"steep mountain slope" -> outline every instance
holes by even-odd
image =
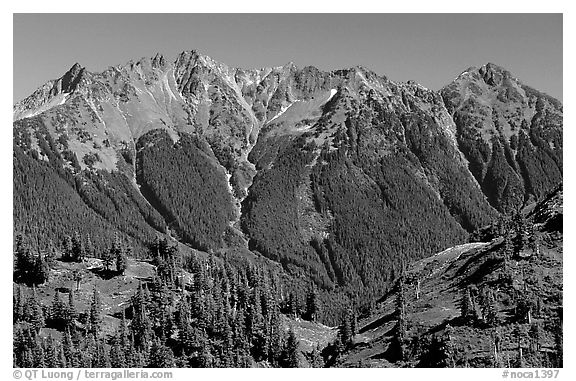
[[[373,314],[359,321],[357,334],[347,350],[334,364],[338,366],[463,367],[509,366],[518,367],[557,367],[562,365],[562,319],[563,261],[562,218],[563,192],[561,187],[548,195],[524,220],[518,217],[500,226],[500,234],[489,242],[470,243],[451,248],[409,266],[403,276],[398,278],[394,288],[379,301]],[[524,245],[518,234],[527,235]]]
[[[248,248],[280,263],[293,275],[311,278],[326,290],[345,288],[353,298],[380,294],[400,263],[420,258],[465,241],[467,233],[492,221],[501,212],[511,212],[533,196],[538,197],[561,181],[561,104],[528,88],[490,64],[470,77],[464,74],[438,94],[414,83],[399,84],[362,67],[326,72],[310,67],[299,69],[292,63],[279,67],[248,70],[228,67],[194,51],[181,53],[171,64],[161,54],[92,74],[76,63],[62,78],[47,83],[25,100],[14,105],[15,173],[25,167],[18,163],[32,160],[49,184],[66,179],[70,199],[82,213],[66,214],[67,203],[48,202],[56,212],[31,210],[25,174],[15,174],[15,232],[35,232],[52,225],[50,234],[36,237],[39,248],[60,241],[74,229],[84,231],[98,218],[102,233],[111,228],[143,247],[157,234],[166,234],[198,250],[212,251]],[[511,123],[521,124],[519,119],[531,121],[529,132],[514,134]],[[104,239],[97,238],[96,249],[105,250]],[[510,116],[513,106],[520,110],[521,117]],[[488,138],[490,128],[498,132],[498,137]]]
[[[461,74],[441,92],[447,107],[454,119],[458,130],[458,143],[467,159],[471,170],[492,205],[501,212],[509,213],[521,207],[524,203],[540,198],[556,185],[562,181],[562,103],[523,84],[505,69],[489,63],[479,68],[470,68]]]

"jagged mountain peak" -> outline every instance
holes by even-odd
[[[390,81],[386,76],[378,74],[372,70],[362,65],[357,65],[343,69],[339,69],[329,72],[332,74],[337,76],[341,76],[345,78],[348,77],[358,76],[367,80],[368,81],[374,81],[380,79],[386,81]]]
[[[469,80],[477,81],[481,81],[491,86],[496,87],[505,84],[504,80],[512,80],[519,83],[518,79],[514,77],[509,70],[499,65],[489,62],[480,66],[473,66],[469,67],[458,75],[453,82],[457,82]]]
[[[534,108],[537,99],[541,98],[554,109],[561,109],[561,102],[528,86],[512,74],[508,69],[490,62],[478,67],[474,66],[467,69],[461,73],[449,84],[444,87],[440,90],[446,102],[448,109],[452,110],[455,98],[460,105],[466,105],[470,103],[469,99],[480,103],[485,106],[498,104],[502,107],[509,108],[521,107],[522,108]]]
[[[489,71],[503,73],[509,72],[507,69],[502,66],[491,62],[487,62],[486,64],[482,65],[479,69],[479,70],[484,71]]]
[[[358,72],[366,75],[373,76],[377,76],[377,74],[372,70],[362,65],[356,65],[349,69],[354,72]]]
[[[83,73],[87,70],[82,66],[78,63],[76,63],[60,78],[61,84],[61,92],[70,93],[74,91],[81,80]]]
[[[267,81],[295,81],[297,87],[303,86],[300,96],[307,97],[306,92],[325,91],[346,84],[352,87],[356,90],[360,88],[375,89],[386,95],[390,95],[389,85],[395,83],[363,66],[359,65],[347,69],[324,71],[314,66],[307,66],[300,68],[292,61],[282,66],[246,69],[231,67],[193,49],[180,52],[173,62],[169,62],[160,52],[150,57],[143,57],[137,60],[131,60],[122,65],[114,66],[103,72],[87,76],[87,69],[76,62],[60,79],[50,81],[24,101],[20,102],[14,106],[14,120],[36,115],[67,101],[59,94],[72,94],[81,84],[83,77],[87,85],[95,80],[101,82],[115,81],[118,75],[128,84],[135,80],[144,79],[148,84],[164,77],[168,71],[172,70],[179,91],[186,94],[199,90],[202,82],[202,87],[207,88],[208,83],[219,77],[221,83],[225,83],[237,93],[242,93],[246,86],[259,85],[268,75],[273,74]]]
[[[75,91],[81,83],[82,79],[86,77],[87,71],[81,64],[75,63],[70,69],[63,74],[60,78],[48,81],[29,96],[13,105],[13,120],[16,120],[36,115],[58,105],[64,103],[71,93]]]
[[[498,65],[491,63],[487,63],[478,69],[478,71],[485,83],[492,86],[498,86],[502,85],[505,80],[510,79],[514,79],[509,71]]]
[[[74,76],[78,75],[81,71],[85,69],[82,65],[77,62],[68,70],[68,72],[64,75],[69,74],[73,76]]]
[[[221,62],[216,60],[209,56],[201,53],[197,50],[187,50],[180,53],[177,57],[174,63],[176,68],[183,67],[191,67],[199,65],[209,68],[214,69],[218,69],[221,71],[229,71],[231,68],[227,65]]]
[[[290,61],[284,65],[283,65],[278,68],[288,69],[293,68],[293,69],[297,69],[298,68],[294,61]]]
[[[152,60],[153,67],[158,67],[160,68],[165,66],[166,65],[166,61],[164,56],[160,53],[156,53],[156,54]]]

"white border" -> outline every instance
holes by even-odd
[[[326,1],[316,2],[301,0],[274,2],[261,0],[244,2],[232,1],[199,2],[194,0],[165,2],[125,2],[106,0],[91,2],[67,1],[26,1],[4,5],[0,23],[2,30],[2,53],[12,56],[12,13],[64,13],[77,12],[84,13],[95,12],[124,13],[140,12],[149,13],[243,13],[282,12],[321,13],[325,12],[342,13],[493,13],[564,13],[564,73],[564,120],[565,174],[565,212],[567,216],[574,216],[573,180],[572,165],[576,163],[572,149],[574,140],[574,68],[573,42],[575,17],[567,2],[555,1],[474,1],[418,1],[377,4],[368,0],[359,0],[343,2]],[[12,200],[12,186],[8,183],[12,176],[12,136],[10,127],[12,120],[12,61],[5,58],[2,62],[6,88],[2,95],[2,119],[5,125],[1,128],[0,145],[0,175],[6,185],[1,189],[2,243],[2,276],[3,282],[0,304],[6,312],[2,315],[0,374],[3,379],[12,379],[12,359],[11,300]],[[175,379],[203,378],[226,378],[242,380],[264,379],[273,376],[279,381],[291,380],[295,377],[313,378],[354,379],[361,377],[371,377],[378,380],[414,379],[473,380],[501,380],[501,372],[494,369],[456,369],[452,370],[424,369],[354,369],[292,370],[288,371],[219,369],[215,370],[188,370],[174,369]],[[565,367],[560,373],[559,379],[574,379],[573,364],[570,360],[576,358],[574,348],[574,327],[570,322],[574,316],[574,277],[564,276],[564,288],[565,334]],[[572,227],[570,218],[566,218],[566,224],[564,269],[574,270],[574,236],[570,235]]]

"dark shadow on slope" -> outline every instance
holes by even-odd
[[[122,312],[124,312],[124,315],[125,319],[133,319],[134,315],[133,307],[132,306],[132,302],[128,302],[123,310],[110,315],[113,317],[121,320],[122,318]]]
[[[363,333],[369,330],[374,329],[387,323],[391,321],[395,318],[395,312],[392,312],[366,325],[359,330],[358,333]]]
[[[543,231],[550,232],[563,232],[563,214],[558,214],[548,219],[543,227]]]
[[[395,363],[402,360],[402,351],[401,344],[396,340],[394,336],[397,326],[395,326],[387,332],[385,336],[390,336],[393,338],[388,343],[386,350],[378,354],[371,356],[371,359],[383,359],[391,363]]]
[[[93,273],[95,275],[104,280],[109,280],[119,275],[121,275],[121,272],[114,270],[107,269],[100,267],[96,268],[90,268],[89,271]]]
[[[503,266],[503,259],[497,257],[494,253],[489,253],[491,254],[487,254],[488,258],[486,258],[482,264],[480,264],[474,272],[461,281],[460,286],[465,287],[471,284],[477,284],[481,282],[487,275],[493,273],[498,269]]]

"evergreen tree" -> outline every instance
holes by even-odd
[[[48,281],[49,277],[49,267],[42,254],[38,254],[35,258],[32,273],[31,275],[32,283],[38,285],[42,284]]]
[[[49,268],[53,267],[56,259],[57,257],[57,252],[56,248],[53,243],[51,239],[48,245],[47,252],[45,258],[47,264]]]
[[[22,234],[17,234],[15,238],[14,243],[15,253],[19,253],[23,251],[24,247],[24,239]]]
[[[33,328],[28,325],[17,328],[14,335],[14,343],[16,359],[16,364],[21,367],[34,367],[35,365],[33,349],[38,345],[36,332]]]
[[[210,368],[214,367],[214,357],[207,346],[204,346],[201,351],[199,358],[198,366],[204,368]]]
[[[31,253],[27,246],[23,243],[23,239],[21,235],[18,235],[16,239],[15,260],[15,279],[22,281],[26,277],[30,270],[33,262]]]
[[[529,333],[530,341],[530,348],[531,352],[535,353],[539,353],[540,349],[540,345],[541,337],[542,336],[541,331],[542,331],[539,323],[532,323],[530,327]]]
[[[561,368],[563,367],[563,331],[562,316],[562,312],[559,312],[559,317],[556,321],[553,332],[554,336],[554,346],[556,353],[556,367]]]
[[[77,366],[76,362],[76,356],[74,344],[71,337],[70,332],[67,328],[64,334],[64,335],[62,348],[64,356],[66,360],[66,362],[70,367],[74,367]]]
[[[298,314],[298,308],[296,295],[292,292],[290,292],[287,302],[287,313],[290,317],[295,318]]]
[[[517,301],[515,310],[516,312],[516,317],[519,322],[524,323],[531,323],[531,316],[533,308],[534,308],[533,303],[533,299],[529,297],[527,293],[523,291],[518,291],[517,296]]]
[[[310,321],[316,321],[319,311],[318,300],[316,291],[313,286],[309,289],[306,301],[306,310],[304,318]]]
[[[445,362],[445,367],[454,368],[456,365],[456,352],[454,347],[453,336],[453,329],[449,323],[446,327],[444,336],[443,341],[443,347]]]
[[[127,367],[127,363],[125,355],[125,350],[121,344],[120,334],[113,337],[110,350],[110,363],[111,367],[116,368],[123,368]]]
[[[89,232],[86,236],[86,243],[84,247],[84,255],[87,257],[95,257],[95,251],[94,246],[91,239]]]
[[[539,236],[536,231],[535,227],[532,223],[528,223],[528,233],[527,231],[528,239],[528,246],[533,253],[533,255],[539,256],[540,252],[540,241]]]
[[[505,232],[504,236],[503,251],[505,266],[507,266],[508,262],[514,255],[514,245],[513,243],[511,234],[509,232]]]
[[[98,291],[95,286],[93,293],[90,306],[89,315],[89,322],[90,328],[89,332],[96,336],[97,336],[101,329],[102,319],[102,315],[100,297]]]
[[[344,348],[348,347],[352,343],[355,333],[355,329],[353,321],[354,319],[354,314],[351,308],[348,307],[345,312],[343,316],[342,321],[339,327],[339,333],[338,333],[340,341]]]
[[[470,287],[466,287],[466,289],[464,289],[460,305],[461,315],[462,319],[468,324],[476,321],[476,315],[475,311],[476,311],[474,302]]]
[[[13,297],[13,323],[15,324],[20,321],[24,319],[24,306],[25,304],[24,299],[22,293],[22,286],[18,285],[18,286],[15,291]]]
[[[71,328],[72,328],[73,323],[77,316],[77,312],[76,310],[73,291],[71,289],[68,295],[68,302],[65,319],[66,319],[66,325]]]
[[[283,367],[292,368],[299,368],[298,349],[298,340],[292,328],[290,328],[286,341],[286,345],[284,351],[284,356],[282,364]]]
[[[527,366],[526,358],[526,354],[524,348],[526,347],[525,343],[528,338],[528,334],[526,328],[526,326],[522,325],[517,325],[513,332],[513,334],[517,341],[517,356],[516,367],[523,368]]]
[[[132,299],[132,303],[134,318],[133,316],[131,327],[134,334],[134,344],[136,349],[139,350],[146,348],[151,338],[152,332],[152,326],[147,311],[148,299],[147,293],[140,282],[136,294]]]
[[[72,250],[70,259],[75,262],[82,262],[85,256],[85,254],[84,245],[81,237],[79,233],[76,231],[73,238],[72,239]]]
[[[256,287],[253,292],[250,303],[248,317],[246,324],[248,333],[249,333],[252,345],[252,354],[256,361],[260,361],[265,358],[268,352],[266,336],[265,332],[264,319],[262,315],[261,300],[260,291],[258,287]]]
[[[66,307],[62,301],[60,297],[60,293],[56,289],[55,291],[51,307],[50,308],[50,319],[60,328],[64,329],[66,325]]]
[[[131,253],[132,249],[130,246],[129,248],[117,250],[116,253],[116,259],[115,257],[116,265],[116,271],[122,275],[123,275],[128,266],[127,257],[127,253]]]
[[[24,309],[28,311],[25,313],[27,322],[28,320],[37,333],[42,328],[45,324],[45,319],[44,314],[41,303],[38,300],[36,294],[36,290],[37,289],[33,288],[31,297],[28,301],[28,306]]]
[[[62,255],[63,255],[62,259],[66,261],[72,261],[74,257],[74,255],[73,251],[74,245],[72,239],[73,238],[68,235],[66,235],[64,239],[63,246],[63,250]]]
[[[112,244],[112,245],[108,251],[104,251],[102,258],[103,265],[106,270],[110,271],[118,259],[116,258],[120,255],[121,249],[120,243],[117,233]]]
[[[502,365],[503,359],[501,358],[502,348],[502,338],[500,332],[497,328],[495,328],[490,330],[491,332],[492,343],[493,357],[493,363],[494,367],[502,367]]]
[[[29,249],[27,245],[25,245],[21,236],[18,236],[16,242],[15,260],[14,277],[15,281],[26,283],[30,285],[43,283],[43,281],[38,283],[39,274],[42,270],[42,266],[40,266],[36,258]]]
[[[44,351],[43,347],[39,344],[38,339],[34,339],[34,344],[32,348],[32,353],[34,364],[33,368],[42,368],[46,367],[45,362],[45,358]]]
[[[436,335],[433,336],[428,346],[428,350],[422,354],[421,360],[419,366],[434,368],[448,368],[455,367],[456,361],[452,338],[451,327],[447,326],[447,330],[441,338]]]
[[[394,333],[393,344],[398,354],[400,360],[406,360],[406,338],[407,334],[406,313],[406,302],[405,291],[404,276],[400,276],[397,285],[398,288],[396,302],[396,310],[397,322]]]
[[[319,346],[317,345],[312,351],[309,356],[310,358],[310,366],[313,368],[323,368],[324,366],[324,362]]]
[[[494,327],[498,325],[499,321],[497,311],[497,304],[493,292],[488,286],[482,289],[480,301],[481,305],[482,314],[484,322],[488,327]]]
[[[109,353],[106,345],[105,345],[103,340],[102,339],[97,342],[96,349],[96,355],[94,367],[103,368],[109,368],[111,367],[111,363]]]
[[[515,236],[513,241],[514,249],[514,254],[517,255],[527,247],[528,241],[527,228],[527,224],[525,219],[521,213],[517,213],[514,217]]]
[[[73,272],[73,279],[76,284],[76,291],[80,290],[79,289],[80,284],[83,278],[83,274],[82,273],[79,269],[75,269]]]
[[[283,346],[283,330],[282,323],[279,311],[277,307],[272,314],[270,326],[270,336],[269,343],[270,341],[269,353],[268,357],[270,362],[274,365],[278,365],[278,362],[281,358]]]
[[[126,311],[122,310],[122,315],[119,330],[119,337],[118,341],[121,348],[125,349],[129,347],[128,327],[126,321],[125,312]]]
[[[496,235],[499,236],[503,236],[507,233],[509,226],[508,221],[505,216],[501,215],[498,218],[496,226]]]
[[[67,366],[66,359],[62,347],[58,341],[54,340],[51,334],[47,339],[44,351],[45,353],[45,361],[46,367],[53,368],[62,368]]]
[[[30,368],[34,367],[34,355],[31,349],[30,348],[26,348],[24,352],[22,364],[23,364],[22,367],[26,368]]]

